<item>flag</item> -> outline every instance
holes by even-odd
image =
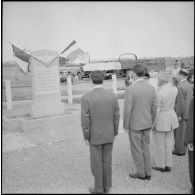
[[[69,61],[72,61],[66,57],[68,56],[66,55],[71,54],[69,53],[75,49],[76,49],[78,48],[73,45],[77,44],[75,40],[74,40],[61,52],[59,53],[61,54],[59,54],[50,61],[47,65],[48,66],[50,66],[57,57],[59,57],[60,64],[62,64],[62,65]],[[70,50],[70,51],[67,50],[71,49]]]
[[[28,54],[14,45],[12,44],[13,51],[15,56],[16,57],[26,62],[30,62],[30,57],[32,56]]]
[[[83,52],[85,53],[80,53],[74,62],[76,64],[87,64],[89,61],[89,52]]]
[[[69,60],[65,58],[61,57],[59,57],[59,66],[64,66]]]
[[[24,73],[30,72],[29,71],[29,66],[30,64],[29,63],[22,60],[14,56],[14,58],[16,62],[22,71]]]
[[[24,72],[29,72],[30,59],[31,55],[28,54],[14,45],[12,44],[13,51],[15,60],[18,65],[22,70]]]
[[[79,48],[77,43],[74,39],[60,54],[60,57],[63,57],[72,62],[73,62],[77,59],[79,58],[82,59],[86,54],[87,53],[80,48]]]

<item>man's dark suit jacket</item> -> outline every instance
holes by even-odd
[[[119,118],[120,118],[118,101],[116,95],[112,92],[101,87],[97,87],[99,88],[95,88],[90,92],[82,96],[81,101],[81,122],[84,138],[86,140],[88,140],[91,145],[96,145],[108,143],[112,143],[114,141],[114,137],[118,134]]]
[[[187,123],[187,127],[185,133],[185,137],[184,141],[185,145],[192,143],[194,143],[194,97],[192,97],[192,99],[190,103],[189,110],[189,115]]]
[[[193,96],[193,89],[191,84],[186,80],[182,82],[178,85],[178,94],[176,99],[175,108],[177,115],[178,116],[183,117],[181,118],[186,120],[188,119],[189,111],[189,106],[191,99]]]

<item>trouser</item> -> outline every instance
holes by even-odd
[[[150,136],[151,128],[147,129],[141,130],[130,130],[129,133],[130,144],[132,157],[135,163],[137,171],[138,176],[143,177],[152,175],[151,174],[151,169],[150,150]]]
[[[192,151],[188,150],[189,165],[189,174],[192,187],[193,190],[194,187],[194,151]]]
[[[167,166],[168,167],[172,167],[172,156],[173,138],[173,130],[171,131],[164,131],[166,132],[159,131],[155,131],[153,134],[154,145],[155,151],[155,163],[157,167],[164,168]]]
[[[90,145],[90,154],[91,170],[94,177],[94,185],[95,191],[100,193],[104,192],[104,189],[109,189],[112,185],[112,153],[113,143],[105,143],[107,144],[95,145]]]
[[[183,120],[179,123],[179,127],[178,128],[174,130],[174,135],[175,141],[174,148],[174,152],[178,154],[184,154],[186,153],[186,149],[187,149],[185,145],[184,144],[184,140],[186,128],[187,120]]]

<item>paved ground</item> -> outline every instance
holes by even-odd
[[[93,184],[93,178],[90,171],[89,154],[89,149],[83,141],[83,138],[80,126],[80,105],[77,104],[65,106],[67,111],[64,120],[67,122],[63,129],[61,128],[55,132],[51,129],[44,131],[40,129],[25,132],[15,131],[3,131],[3,144],[2,167],[2,193],[88,193],[87,187]],[[120,123],[120,134],[115,138],[113,153],[113,185],[111,193],[123,194],[136,193],[166,194],[164,193],[182,194],[186,194],[190,193],[190,184],[188,172],[188,166],[187,155],[183,157],[179,157],[173,156],[173,167],[171,173],[163,173],[152,171],[152,181],[143,181],[131,179],[128,176],[129,172],[135,172],[135,167],[130,152],[129,140],[127,134],[123,132],[122,128]],[[13,112],[24,114],[24,107],[28,108],[29,101],[18,103],[14,107]],[[122,107],[123,101],[120,99],[121,115],[122,117]],[[153,160],[153,146],[151,143],[152,158]]]

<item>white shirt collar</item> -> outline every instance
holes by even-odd
[[[143,78],[140,78],[138,79],[133,82],[134,84],[139,81],[144,80]]]
[[[188,79],[185,78],[183,79],[178,83],[181,83],[186,80]]]
[[[102,88],[104,86],[102,85],[95,85],[93,88],[93,89],[98,88]]]

